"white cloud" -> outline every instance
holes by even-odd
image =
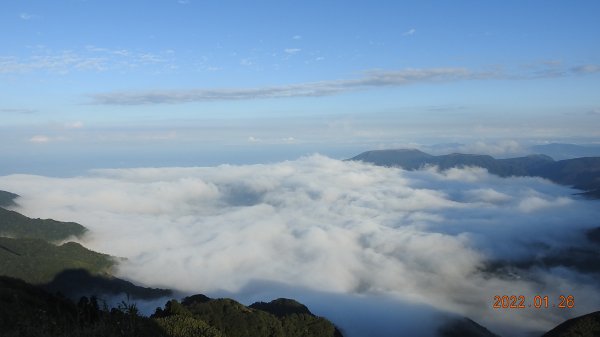
[[[37,18],[38,16],[33,14],[25,13],[21,13],[19,16],[20,19],[25,20],[29,20]]]
[[[300,35],[295,35],[291,38],[295,40],[299,40],[303,37]]]
[[[1,110],[0,108],[0,113],[9,113],[28,114],[34,113],[37,111],[33,109],[17,108],[2,108]]]
[[[285,51],[284,52],[288,54],[293,55],[298,53],[302,50],[298,48],[287,48],[283,50]]]
[[[141,92],[118,92],[92,95],[95,104],[118,104],[125,105],[192,102],[199,101],[234,100],[313,96],[324,96],[354,90],[376,87],[398,86],[421,82],[454,81],[458,80],[481,79],[494,75],[486,73],[475,73],[463,68],[435,68],[431,69],[409,69],[397,71],[369,71],[363,78],[348,80],[337,80],[295,84],[280,86],[257,88],[225,89],[198,89],[174,91],[167,91],[161,90]],[[240,63],[244,65],[252,65],[251,61],[243,58]]]
[[[575,271],[560,274],[541,267],[521,272],[517,280],[510,275],[482,273],[487,262],[492,260],[538,258],[547,252],[543,247],[556,249],[580,239],[580,230],[596,226],[600,211],[588,201],[568,198],[572,190],[535,178],[499,178],[479,169],[456,169],[440,172],[433,168],[414,172],[335,160],[318,155],[276,164],[195,168],[161,168],[96,170],[85,176],[64,179],[25,175],[0,176],[0,187],[24,196],[19,200],[25,215],[81,222],[92,230],[83,243],[93,249],[128,258],[119,268],[119,275],[154,286],[174,287],[191,292],[268,292],[272,294],[273,284],[350,296],[361,293],[363,298],[383,297],[405,307],[407,312],[419,305],[468,316],[490,327],[509,327],[515,331],[530,329],[547,329],[569,316],[596,310],[600,295],[599,289]],[[499,315],[492,307],[493,294],[561,294],[566,289],[578,299],[577,307],[570,311],[506,311]],[[324,308],[323,315],[354,310],[313,300],[314,306]],[[376,330],[380,324],[367,318],[360,323]],[[356,324],[340,318],[342,326]]]
[[[416,29],[414,28],[412,28],[402,34],[404,36],[410,36],[415,34],[416,33]]]
[[[377,70],[367,71],[362,78],[333,80],[265,87],[243,88],[218,88],[175,90],[156,90],[133,92],[124,91],[95,94],[91,95],[94,104],[123,105],[156,104],[172,104],[190,102],[261,99],[276,98],[323,96],[333,95],[350,91],[362,90],[381,87],[395,87],[421,83],[453,82],[471,80],[485,80],[504,79],[517,80],[574,75],[593,72],[594,66],[585,66],[586,71],[576,67],[569,70],[552,69],[538,70],[532,72],[514,74],[503,72],[497,69],[485,71],[476,71],[465,68],[439,68],[388,70]],[[241,59],[240,64],[246,66],[254,65],[250,59]],[[290,48],[285,50],[288,54],[292,55],[301,49]],[[0,59],[0,72],[2,72],[2,63]]]
[[[64,127],[67,129],[79,129],[84,127],[84,123],[81,121],[75,121],[73,122],[72,122],[64,124]]]
[[[524,155],[528,153],[527,149],[519,142],[515,140],[504,140],[492,142],[479,140],[465,144],[443,144],[432,146],[420,146],[425,152],[429,152],[433,154],[465,153],[470,154],[485,154],[497,157],[507,157]]]
[[[207,71],[212,72],[218,71],[222,69],[221,67],[211,66],[207,66],[203,68],[203,69]]]
[[[29,139],[29,142],[36,143],[46,143],[52,140],[51,139],[51,138],[47,136],[43,135],[35,135]]]
[[[579,74],[590,74],[600,72],[600,66],[598,65],[592,64],[588,64],[586,65],[582,65],[571,68],[572,72]]]
[[[111,49],[98,47],[89,45],[80,50],[69,50],[55,51],[42,47],[35,49],[35,53],[28,58],[21,58],[13,56],[0,56],[0,74],[5,73],[26,73],[43,71],[62,74],[67,74],[73,71],[95,71],[120,70],[129,70],[141,67],[156,66],[160,65],[167,68],[173,65],[172,53],[167,52],[133,52],[123,49]]]
[[[551,200],[535,195],[528,197],[521,200],[518,206],[519,210],[527,213],[541,210],[546,209],[553,207],[563,207],[570,204],[570,199],[566,198],[560,198]]]
[[[105,69],[105,65],[106,59],[93,57],[82,57],[69,51],[65,51],[57,54],[48,54],[32,56],[28,61],[22,61],[14,57],[4,57],[0,58],[0,73],[20,73],[36,71],[47,71],[64,74],[72,70],[100,70]]]
[[[124,56],[128,56],[132,54],[127,50],[121,49],[123,50],[116,50],[111,52],[115,55]]]

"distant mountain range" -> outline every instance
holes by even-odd
[[[459,167],[468,167],[473,166],[487,169],[491,173],[502,177],[517,176],[533,176],[548,179],[556,183],[573,187],[583,191],[582,195],[592,198],[600,198],[600,157],[586,157],[561,160],[557,161],[546,155],[535,154],[523,157],[503,159],[496,159],[490,155],[467,154],[456,153],[436,156],[414,149],[396,149],[394,150],[377,150],[364,152],[348,160],[371,163],[379,166],[400,167],[407,170],[414,170],[429,166],[436,166],[443,170]]]
[[[544,154],[550,156],[556,160],[569,159],[581,157],[595,157],[600,156],[600,144],[583,144],[585,145],[562,143],[549,143],[551,144],[535,145],[530,147],[530,152],[535,153]]]

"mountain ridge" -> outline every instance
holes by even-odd
[[[539,154],[532,154],[527,156],[502,159],[497,159],[489,155],[453,153],[445,155],[432,155],[416,149],[392,149],[388,150],[378,150],[366,151],[346,161],[361,161],[379,166],[398,167],[408,170],[417,170],[429,166],[436,166],[441,170],[464,167],[480,167],[486,169],[489,173],[503,177],[517,176],[521,177],[526,176],[545,178],[555,183],[572,187],[583,191],[581,195],[592,198],[600,198],[600,157],[583,157],[556,161],[547,155]]]

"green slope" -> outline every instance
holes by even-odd
[[[157,309],[156,314],[149,318],[140,315],[135,303],[123,303],[112,309],[106,308],[94,298],[81,298],[77,304],[67,299],[50,294],[42,289],[16,279],[0,276],[0,336],[5,337],[21,336],[36,337],[111,337],[115,336],[146,337],[215,337],[306,336],[342,336],[335,333],[333,325],[325,319],[314,316],[307,309],[298,314],[309,316],[299,319],[293,319],[298,307],[306,307],[289,299],[271,306],[289,313],[280,318],[266,311],[248,308],[232,300],[226,299],[213,300],[201,295],[186,298],[182,303],[172,300],[166,303],[165,307]],[[204,315],[216,322],[227,322],[225,326],[219,326],[199,316]],[[290,314],[289,309],[281,308],[289,305],[295,307]]]
[[[18,195],[10,192],[0,190],[0,207],[5,207],[14,206],[17,204],[13,201],[18,197],[20,197]]]
[[[0,336],[5,337],[116,337],[132,336],[157,337],[169,337],[153,320],[139,315],[135,306],[125,304],[113,310],[104,309],[95,299],[82,298],[77,304],[67,299],[50,294],[21,280],[0,276]]]
[[[84,269],[96,274],[107,273],[115,263],[112,257],[89,250],[77,243],[70,242],[57,246],[40,239],[20,239],[0,237],[0,275],[15,277],[34,284],[42,284],[51,282],[59,273],[69,269]]]
[[[88,230],[78,223],[70,222],[63,222],[50,219],[33,219],[25,216],[15,211],[0,208],[0,236],[7,236],[17,238],[29,238],[40,239],[48,241],[59,241],[64,240],[72,236],[80,237]]]
[[[303,305],[293,300],[287,299],[280,299],[267,303],[259,302],[247,307],[231,299],[211,299],[203,295],[195,295],[184,299],[181,304],[176,301],[170,301],[164,310],[158,310],[153,317],[160,319],[167,317],[179,316],[182,330],[186,328],[186,322],[200,326],[205,324],[217,330],[210,330],[217,336],[217,331],[228,337],[242,337],[246,336],[261,337],[301,337],[328,337],[341,336],[341,334],[332,323],[325,319],[314,315]],[[184,319],[180,317],[190,317],[194,320]]]

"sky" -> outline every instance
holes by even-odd
[[[7,158],[0,174],[22,172],[67,175],[98,167],[183,166],[270,162],[317,153],[343,159],[373,148],[407,147],[422,144],[483,142],[497,147],[498,142],[598,142],[600,117],[600,45],[597,40],[600,28],[596,15],[600,9],[597,1],[477,1],[256,1],[160,0],[156,1],[68,0],[60,1],[8,0],[0,4],[0,76],[0,150]]]

